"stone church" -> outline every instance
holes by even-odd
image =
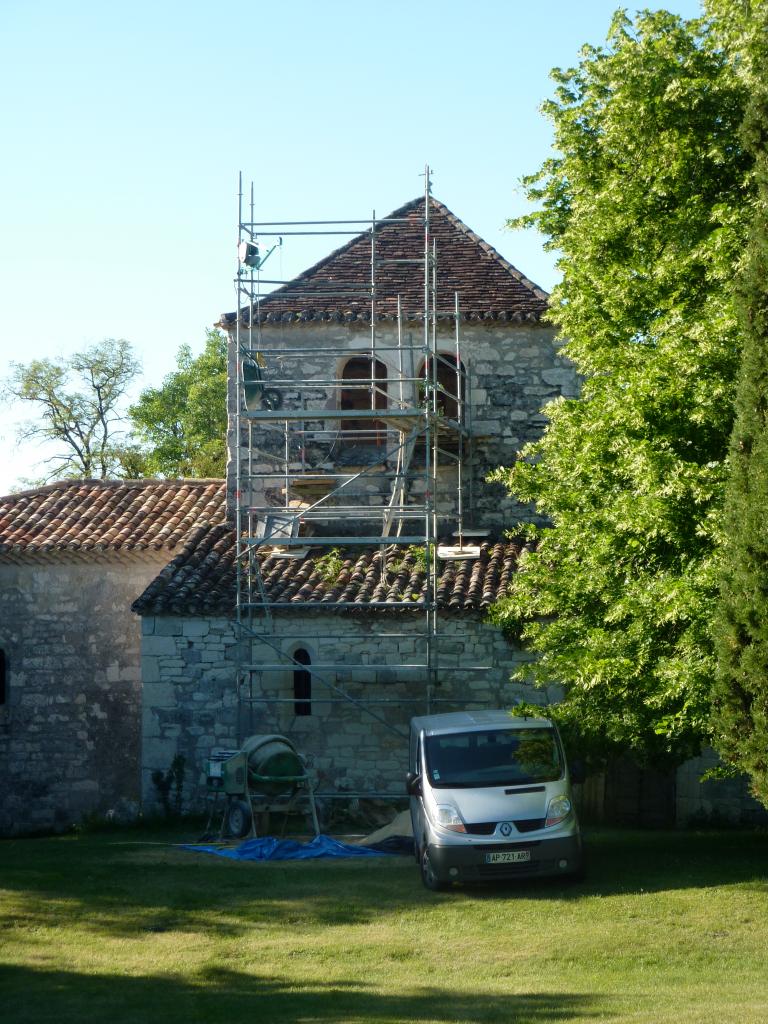
[[[520,448],[544,430],[543,404],[559,396],[577,397],[578,375],[560,354],[555,330],[543,321],[548,296],[431,196],[402,206],[377,227],[375,307],[365,297],[371,266],[371,239],[363,232],[294,280],[219,321],[230,337],[228,480],[65,481],[0,499],[0,766],[6,783],[0,807],[0,835],[66,826],[87,816],[159,809],[152,772],[168,770],[177,754],[184,756],[184,808],[199,811],[205,806],[205,765],[212,747],[232,747],[250,733],[286,733],[306,756],[319,793],[330,796],[402,795],[408,718],[424,711],[424,615],[435,614],[431,709],[513,705],[516,698],[557,699],[508,680],[530,657],[487,620],[488,608],[505,592],[525,546],[506,532],[537,516],[486,479],[490,469],[513,462]],[[740,782],[721,792],[698,785],[699,762],[664,780],[663,806],[657,806],[661,780],[630,778],[624,789],[643,784],[647,792],[626,811],[626,819],[666,822],[726,806],[746,816],[755,811]],[[441,464],[436,466],[408,411],[424,397],[420,380],[431,376]],[[424,270],[418,263],[427,218],[435,251],[431,337],[422,345]],[[435,526],[428,554],[403,539],[422,508]],[[370,518],[381,508],[377,543],[367,543]],[[246,637],[243,621],[256,625],[260,646]],[[458,349],[454,295],[461,306],[461,345]],[[253,548],[242,546],[245,529],[253,531]],[[456,441],[446,440],[449,424],[458,424]],[[610,802],[610,779],[599,799]],[[454,466],[465,465],[457,486]]]

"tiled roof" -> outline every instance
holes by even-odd
[[[157,480],[123,481],[78,480],[60,482],[0,498],[0,561],[33,555],[72,554],[84,555],[108,552],[172,551],[202,522],[222,522],[224,514],[225,485],[222,480],[161,481]]]
[[[330,573],[318,547],[301,560],[285,560],[266,555],[261,565],[268,600],[289,607],[331,611],[353,605],[363,612],[372,608],[402,610],[402,602],[415,609],[424,603],[426,588],[424,568],[412,551],[389,546],[386,551],[387,571],[382,579],[380,549],[340,551],[343,569]],[[231,614],[235,608],[235,535],[230,525],[202,526],[191,534],[180,552],[162,571],[133,605],[133,610],[142,614]],[[484,543],[477,559],[439,563],[438,605],[444,609],[458,611],[483,610],[505,593],[523,548],[522,542]]]
[[[537,322],[547,307],[548,294],[533,283],[433,197],[430,202],[430,231],[437,245],[437,289],[439,312],[445,315],[453,310],[455,292],[459,292],[462,318],[469,321]],[[327,294],[329,290],[351,284],[365,288],[370,285],[371,267],[370,232],[364,232],[307,270],[293,281],[276,290],[260,303],[258,317],[261,322],[370,321],[370,299],[360,295],[349,299]],[[406,224],[383,224],[376,234],[376,254],[380,264],[377,273],[377,312],[382,319],[396,318],[397,296],[401,295],[403,312],[409,320],[422,317],[424,289],[423,264],[385,262],[423,257],[425,199],[419,198],[390,213],[389,218],[406,218]],[[221,326],[232,326],[237,316],[233,313],[222,315]],[[242,310],[243,318],[248,322],[249,310]]]

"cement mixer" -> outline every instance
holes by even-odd
[[[209,792],[227,797],[220,834],[238,838],[257,835],[256,821],[267,821],[271,811],[282,810],[285,814],[285,820],[303,799],[307,804],[316,836],[320,834],[313,790],[303,758],[289,739],[280,735],[257,735],[247,738],[239,750],[216,748],[212,751],[207,763],[207,787]]]

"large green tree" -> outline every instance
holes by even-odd
[[[757,194],[749,246],[738,281],[738,295],[744,341],[736,402],[736,420],[731,441],[730,466],[723,523],[721,599],[715,617],[715,633],[718,643],[719,669],[714,718],[716,745],[728,764],[750,775],[754,794],[768,807],[768,39],[768,4],[757,4],[762,10],[762,27],[748,36],[743,47],[744,73],[751,95],[743,131],[743,143],[755,157],[754,172]]]
[[[559,256],[562,283],[553,291],[551,316],[567,340],[564,351],[584,376],[583,397],[548,405],[550,424],[542,440],[528,447],[518,463],[495,474],[518,496],[533,503],[552,521],[515,580],[510,597],[496,608],[497,620],[518,631],[538,655],[531,674],[539,683],[563,682],[567,696],[557,714],[602,748],[630,746],[651,756],[685,757],[708,735],[714,658],[709,629],[717,589],[714,547],[720,520],[738,348],[738,332],[731,294],[732,270],[743,245],[749,211],[749,159],[739,140],[746,92],[727,52],[704,22],[685,22],[666,12],[643,12],[632,22],[619,12],[604,48],[584,47],[578,67],[554,73],[557,93],[544,109],[554,125],[557,154],[525,183],[540,210],[518,222],[538,226]]]
[[[208,330],[203,351],[196,358],[187,344],[180,348],[177,357],[177,369],[166,376],[160,387],[143,390],[138,401],[129,410],[136,436],[141,444],[142,475],[158,475],[170,478],[191,477],[220,477],[225,473],[227,416],[226,405],[227,339],[219,330]]]
[[[106,339],[67,357],[35,359],[28,363],[14,363],[2,389],[6,399],[33,406],[36,414],[19,428],[19,440],[43,443],[52,454],[43,461],[48,469],[42,482],[61,478],[96,477],[104,479],[113,475],[123,475],[123,459],[126,449],[125,415],[124,402],[127,390],[141,369],[130,344],[125,340]]]

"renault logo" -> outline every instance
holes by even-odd
[[[499,831],[502,836],[507,837],[511,835],[513,831],[513,825],[509,822],[502,822],[499,826]]]

